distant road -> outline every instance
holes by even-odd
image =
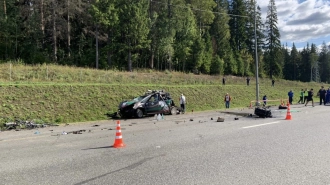
[[[129,185],[138,184],[154,185],[171,184],[190,185],[197,184],[250,185],[263,184],[330,184],[330,106],[306,107],[302,105],[291,106],[293,120],[284,120],[286,112],[272,111],[277,117],[264,119],[260,118],[238,117],[240,120],[234,120],[235,115],[216,112],[217,111],[171,116],[165,116],[165,120],[157,121],[152,117],[136,120],[121,120],[123,140],[127,147],[119,149],[111,148],[115,138],[115,121],[108,121],[39,129],[39,135],[36,130],[0,132],[0,184],[30,185],[35,184],[70,184],[81,185],[85,184],[110,185],[125,184]],[[71,134],[70,131],[85,130],[82,134]],[[224,117],[226,122],[216,122],[217,117]],[[247,109],[237,111],[243,113]]]

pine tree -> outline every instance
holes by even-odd
[[[288,80],[295,80],[296,73],[295,72],[294,61],[292,61],[287,46],[286,47],[282,47],[282,52],[284,55],[284,62],[283,77]],[[293,43],[293,47],[295,47],[294,45]],[[293,51],[293,48],[292,49]]]
[[[265,67],[271,79],[272,77],[273,79],[273,75],[277,76],[281,76],[282,74],[283,62],[282,64],[281,52],[280,33],[278,28],[277,25],[278,23],[276,6],[275,5],[275,0],[270,0],[269,2],[266,20],[266,28],[265,49],[265,61],[266,59]]]
[[[112,34],[112,28],[116,27],[118,23],[119,19],[118,14],[118,10],[116,9],[117,1],[115,0],[97,0],[91,5],[91,9],[90,11],[94,20],[98,28],[100,25],[102,30],[102,25],[108,34],[108,39],[107,37],[108,43],[108,48],[111,48],[111,42],[112,38],[110,38]],[[111,66],[111,51],[108,51],[108,65]],[[96,49],[97,57],[99,52],[98,49],[98,44],[97,46],[97,51]],[[98,59],[96,62],[96,68],[98,68]]]
[[[199,31],[198,33],[196,22],[194,18],[193,12],[189,6],[184,6],[184,1],[177,5],[181,5],[173,8],[173,15],[175,18],[175,24],[174,28],[175,30],[174,46],[175,56],[173,56],[177,59],[176,68],[179,70],[186,71],[187,67],[187,60],[192,54],[192,50],[193,40],[195,40],[198,36]]]
[[[315,44],[312,44],[311,47],[310,58],[309,58],[311,65],[311,81],[320,82],[319,69],[318,57],[317,48]]]
[[[248,24],[247,8],[245,3],[244,0],[233,0],[231,2],[229,11],[231,15],[231,18],[229,22],[231,31],[231,45],[234,51],[239,53],[241,51],[239,50],[247,49],[248,32],[246,31],[246,27]]]
[[[215,6],[216,8],[216,2],[215,4],[214,0],[202,0],[204,1],[198,0],[187,0],[190,4],[195,15],[197,25],[198,25],[200,36],[202,36],[207,32],[210,27],[210,24],[212,24],[215,16],[213,12],[212,11]]]
[[[219,0],[218,2],[217,0],[217,5],[214,9],[215,13],[215,17],[214,21],[211,26],[210,32],[212,37],[213,44],[213,48],[214,52],[217,56],[214,56],[213,63],[216,63],[217,66],[221,66],[221,69],[215,69],[213,72],[211,71],[212,74],[218,74],[218,70],[221,75],[224,71],[224,64],[218,64],[221,60],[221,62],[225,62],[227,66],[231,66],[235,64],[229,63],[231,62],[230,58],[232,58],[232,50],[230,44],[230,31],[229,22],[230,18],[228,14],[228,1],[226,0]],[[228,74],[231,71],[227,71]],[[219,59],[217,58],[220,57]]]
[[[139,51],[142,49],[147,49],[150,42],[148,38],[149,31],[149,22],[148,13],[149,1],[130,0],[126,0],[118,4],[118,12],[119,10],[118,16],[120,17],[119,24],[115,27],[116,31],[116,47],[120,49],[120,54],[125,55],[126,52],[127,60],[127,70],[132,72],[132,64],[138,60],[139,56]]]
[[[311,75],[312,75],[311,71],[312,65],[311,67],[310,57],[311,51],[309,45],[309,43],[307,43],[307,46],[303,48],[304,49],[300,52],[301,58],[299,65],[300,66],[299,75],[299,80],[304,82],[308,82],[311,81]]]
[[[321,47],[321,51],[319,55],[320,73],[321,82],[326,82],[326,83],[330,82],[330,64],[329,49],[324,41]]]

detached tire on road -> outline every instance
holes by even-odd
[[[137,109],[136,112],[136,116],[137,118],[141,118],[145,115],[144,114],[142,109]]]
[[[176,107],[172,107],[170,113],[172,115],[176,115],[177,113],[177,108]]]

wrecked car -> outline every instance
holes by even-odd
[[[128,118],[132,117],[141,118],[148,115],[163,114],[168,115],[177,114],[178,110],[179,110],[175,105],[169,93],[162,90],[148,90],[144,95],[140,96],[128,101],[124,101],[120,103],[118,108],[117,115],[123,118]]]

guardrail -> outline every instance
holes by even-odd
[[[253,108],[253,105],[251,104],[255,103],[255,105],[259,106],[265,101],[267,102],[265,103],[272,102],[279,102],[281,106],[282,105],[285,105],[285,100],[287,99],[278,99],[276,100],[262,100],[258,101],[254,100],[250,101],[250,105],[249,108]],[[287,101],[288,103],[288,100]]]

